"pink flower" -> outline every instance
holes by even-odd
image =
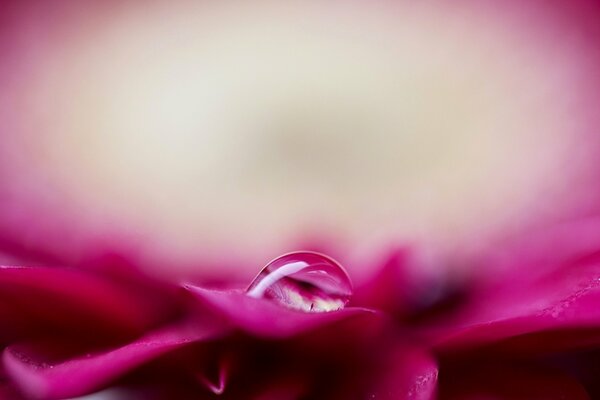
[[[487,260],[486,271],[497,271],[493,277],[486,274],[456,287],[439,287],[437,299],[424,298],[433,288],[400,278],[408,260],[407,252],[395,252],[373,279],[358,286],[349,306],[331,301],[349,294],[345,273],[317,253],[295,252],[270,264],[271,270],[256,279],[267,281],[260,296],[253,288],[214,289],[191,283],[181,285],[153,280],[122,266],[118,274],[105,269],[116,264],[116,259],[108,259],[92,268],[4,267],[0,270],[0,292],[3,298],[3,363],[5,396],[50,399],[70,398],[100,392],[118,398],[242,398],[275,399],[325,398],[340,399],[452,399],[456,398],[531,399],[591,398],[599,392],[593,373],[600,342],[598,304],[600,284],[597,221],[559,228],[506,250]],[[307,301],[325,308],[303,308]],[[273,273],[286,266],[287,272]]]
[[[0,271],[1,292],[3,299],[3,366],[7,399],[16,397],[58,399],[86,395],[108,387],[115,398],[206,398],[222,395],[226,398],[295,398],[313,393],[340,395],[355,387],[342,381],[348,376],[357,377],[356,388],[364,387],[363,376],[372,374],[364,363],[373,357],[366,343],[381,331],[380,315],[368,310],[349,308],[333,312],[306,313],[290,309],[266,299],[252,297],[237,290],[219,291],[188,284],[182,286],[165,282],[157,282],[138,274],[121,272],[126,270],[121,264],[122,271],[114,273],[98,270],[42,267],[3,267]],[[104,265],[98,262],[97,267],[114,267],[115,260],[111,259]],[[355,365],[365,365],[364,371],[355,370]]]
[[[0,300],[0,399],[146,399],[213,398],[236,399],[583,399],[600,397],[597,365],[600,360],[600,223],[593,218],[600,210],[599,170],[600,8],[594,0],[555,1],[309,2],[300,1],[204,2],[43,2],[23,0],[0,3],[0,259]],[[258,271],[265,257],[298,248],[312,249],[338,257],[349,271],[324,254],[305,251],[285,254]],[[434,249],[437,257],[420,258],[422,249]],[[371,253],[385,247],[383,259]]]
[[[598,307],[600,275],[598,254],[599,232],[598,220],[593,219],[558,226],[528,238],[521,238],[512,249],[501,249],[480,264],[481,274],[458,286],[454,285],[447,288],[447,297],[443,296],[415,315],[413,305],[418,303],[420,291],[401,277],[399,265],[406,264],[406,259],[395,256],[367,291],[376,302],[382,304],[402,322],[419,332],[415,335],[425,339],[435,357],[439,371],[438,398],[547,399],[570,398],[595,398],[598,394],[595,362],[598,352]],[[399,282],[410,290],[395,304],[382,302],[382,294],[389,296],[394,285],[388,282]]]

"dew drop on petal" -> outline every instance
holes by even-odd
[[[313,252],[301,251],[283,255],[275,259],[266,265],[249,286],[247,293],[251,297],[268,299],[287,307],[306,312],[324,312],[342,309],[349,300],[352,294],[352,284],[346,272],[340,264],[328,256]]]

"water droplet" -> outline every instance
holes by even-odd
[[[329,257],[315,252],[300,251],[283,255],[275,259],[266,265],[253,281],[247,290],[247,294],[252,297],[269,299],[287,307],[307,312],[324,312],[342,309],[349,300],[352,294],[352,284],[346,272],[340,264]]]

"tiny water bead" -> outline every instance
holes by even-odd
[[[252,297],[268,299],[290,308],[306,312],[325,312],[339,310],[343,308],[349,300],[353,291],[351,282],[346,272],[338,262],[327,256],[318,253],[306,251],[299,251],[280,256],[267,264],[248,287],[247,294]]]

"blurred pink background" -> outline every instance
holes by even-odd
[[[593,1],[465,2],[366,1],[334,2],[276,1],[100,1],[2,1],[0,19],[0,245],[32,262],[83,264],[110,251],[148,269],[173,276],[190,273],[211,276],[237,274],[247,280],[275,255],[300,248],[325,250],[358,271],[361,257],[394,246],[415,244],[434,256],[469,259],[521,233],[594,214],[598,203],[600,61],[598,7]]]

